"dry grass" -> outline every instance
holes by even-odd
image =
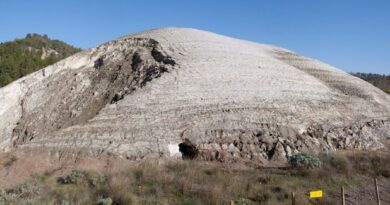
[[[67,177],[74,177],[65,184],[49,172],[44,175],[35,177],[27,183],[26,189],[40,190],[36,192],[26,190],[22,191],[30,194],[20,196],[17,201],[34,201],[38,204],[59,204],[67,202],[71,204],[96,204],[103,199],[111,198],[114,204],[181,204],[208,205],[228,204],[232,199],[238,204],[263,204],[267,205],[282,204],[290,204],[290,193],[293,191],[297,193],[297,201],[299,205],[334,204],[339,202],[338,196],[341,184],[350,187],[366,184],[368,180],[372,182],[372,177],[389,177],[390,165],[390,154],[360,152],[358,153],[336,154],[320,156],[323,167],[309,170],[301,169],[276,169],[256,168],[238,164],[232,164],[228,165],[215,162],[187,161],[173,161],[161,162],[155,161],[143,162],[115,172],[77,171]],[[321,200],[309,200],[307,196],[309,190],[319,189],[323,189],[327,197]],[[13,189],[9,189],[8,194],[16,191]]]

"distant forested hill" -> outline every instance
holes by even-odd
[[[35,71],[45,67],[69,56],[79,51],[79,49],[58,40],[51,40],[47,35],[31,34],[27,34],[25,38],[3,43],[0,43],[0,87],[4,86],[15,80]]]
[[[387,93],[390,94],[390,75],[383,75],[368,73],[350,73],[353,75],[369,82],[375,86],[381,89]]]

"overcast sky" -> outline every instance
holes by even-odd
[[[135,0],[39,0],[29,1],[23,0],[0,0],[0,42],[11,40],[23,37],[28,33],[46,34],[52,38],[59,39],[82,48],[88,48],[118,37],[147,29],[172,26],[177,27],[188,27],[206,30],[221,34],[262,43],[277,45],[307,56],[318,59],[346,71],[363,72],[371,72],[385,74],[390,74],[390,0],[328,0],[324,1],[302,0],[297,1],[283,0],[262,1],[258,0],[248,1],[238,0],[192,0]]]

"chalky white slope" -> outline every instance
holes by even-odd
[[[169,157],[178,153],[178,144],[187,138],[202,152],[205,159],[216,159],[241,157],[256,160],[284,160],[295,152],[308,151],[318,152],[339,149],[375,149],[381,147],[381,139],[390,137],[390,97],[372,85],[328,65],[299,55],[285,49],[231,38],[200,30],[180,28],[164,28],[133,34],[77,54],[45,69],[45,75],[39,71],[0,89],[0,142],[3,149],[20,149],[24,148],[86,150],[93,155],[109,152],[123,155],[133,160],[148,157]]]

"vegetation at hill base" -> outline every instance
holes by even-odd
[[[24,183],[10,189],[0,189],[0,204],[58,204],[62,205],[75,204],[116,205],[146,204],[181,205],[227,205],[233,201],[235,205],[252,205],[256,204],[273,205],[284,205],[291,204],[291,191],[296,193],[296,204],[305,205],[340,204],[340,186],[346,186],[347,200],[353,204],[374,204],[364,199],[374,199],[374,196],[365,196],[373,192],[373,178],[377,177],[381,183],[389,185],[390,169],[390,157],[389,153],[356,152],[347,154],[326,154],[318,156],[301,155],[292,160],[291,164],[297,164],[296,161],[300,161],[302,166],[294,166],[283,168],[252,167],[241,164],[226,164],[218,162],[207,162],[194,160],[176,161],[168,161],[161,164],[151,161],[141,161],[137,165],[116,173],[107,173],[90,170],[73,170],[59,177],[50,172],[36,176]],[[308,194],[310,190],[324,189],[324,199],[309,199]],[[318,160],[322,161],[319,166]]]
[[[58,40],[52,40],[47,35],[31,34],[27,34],[25,38],[8,42],[0,43],[0,87],[3,87],[11,82],[31,73],[61,60],[81,50]]]
[[[351,73],[351,74],[364,80],[370,83],[379,88],[385,92],[389,94],[390,94],[390,75],[384,75],[369,73],[361,73],[357,72],[359,73]]]

